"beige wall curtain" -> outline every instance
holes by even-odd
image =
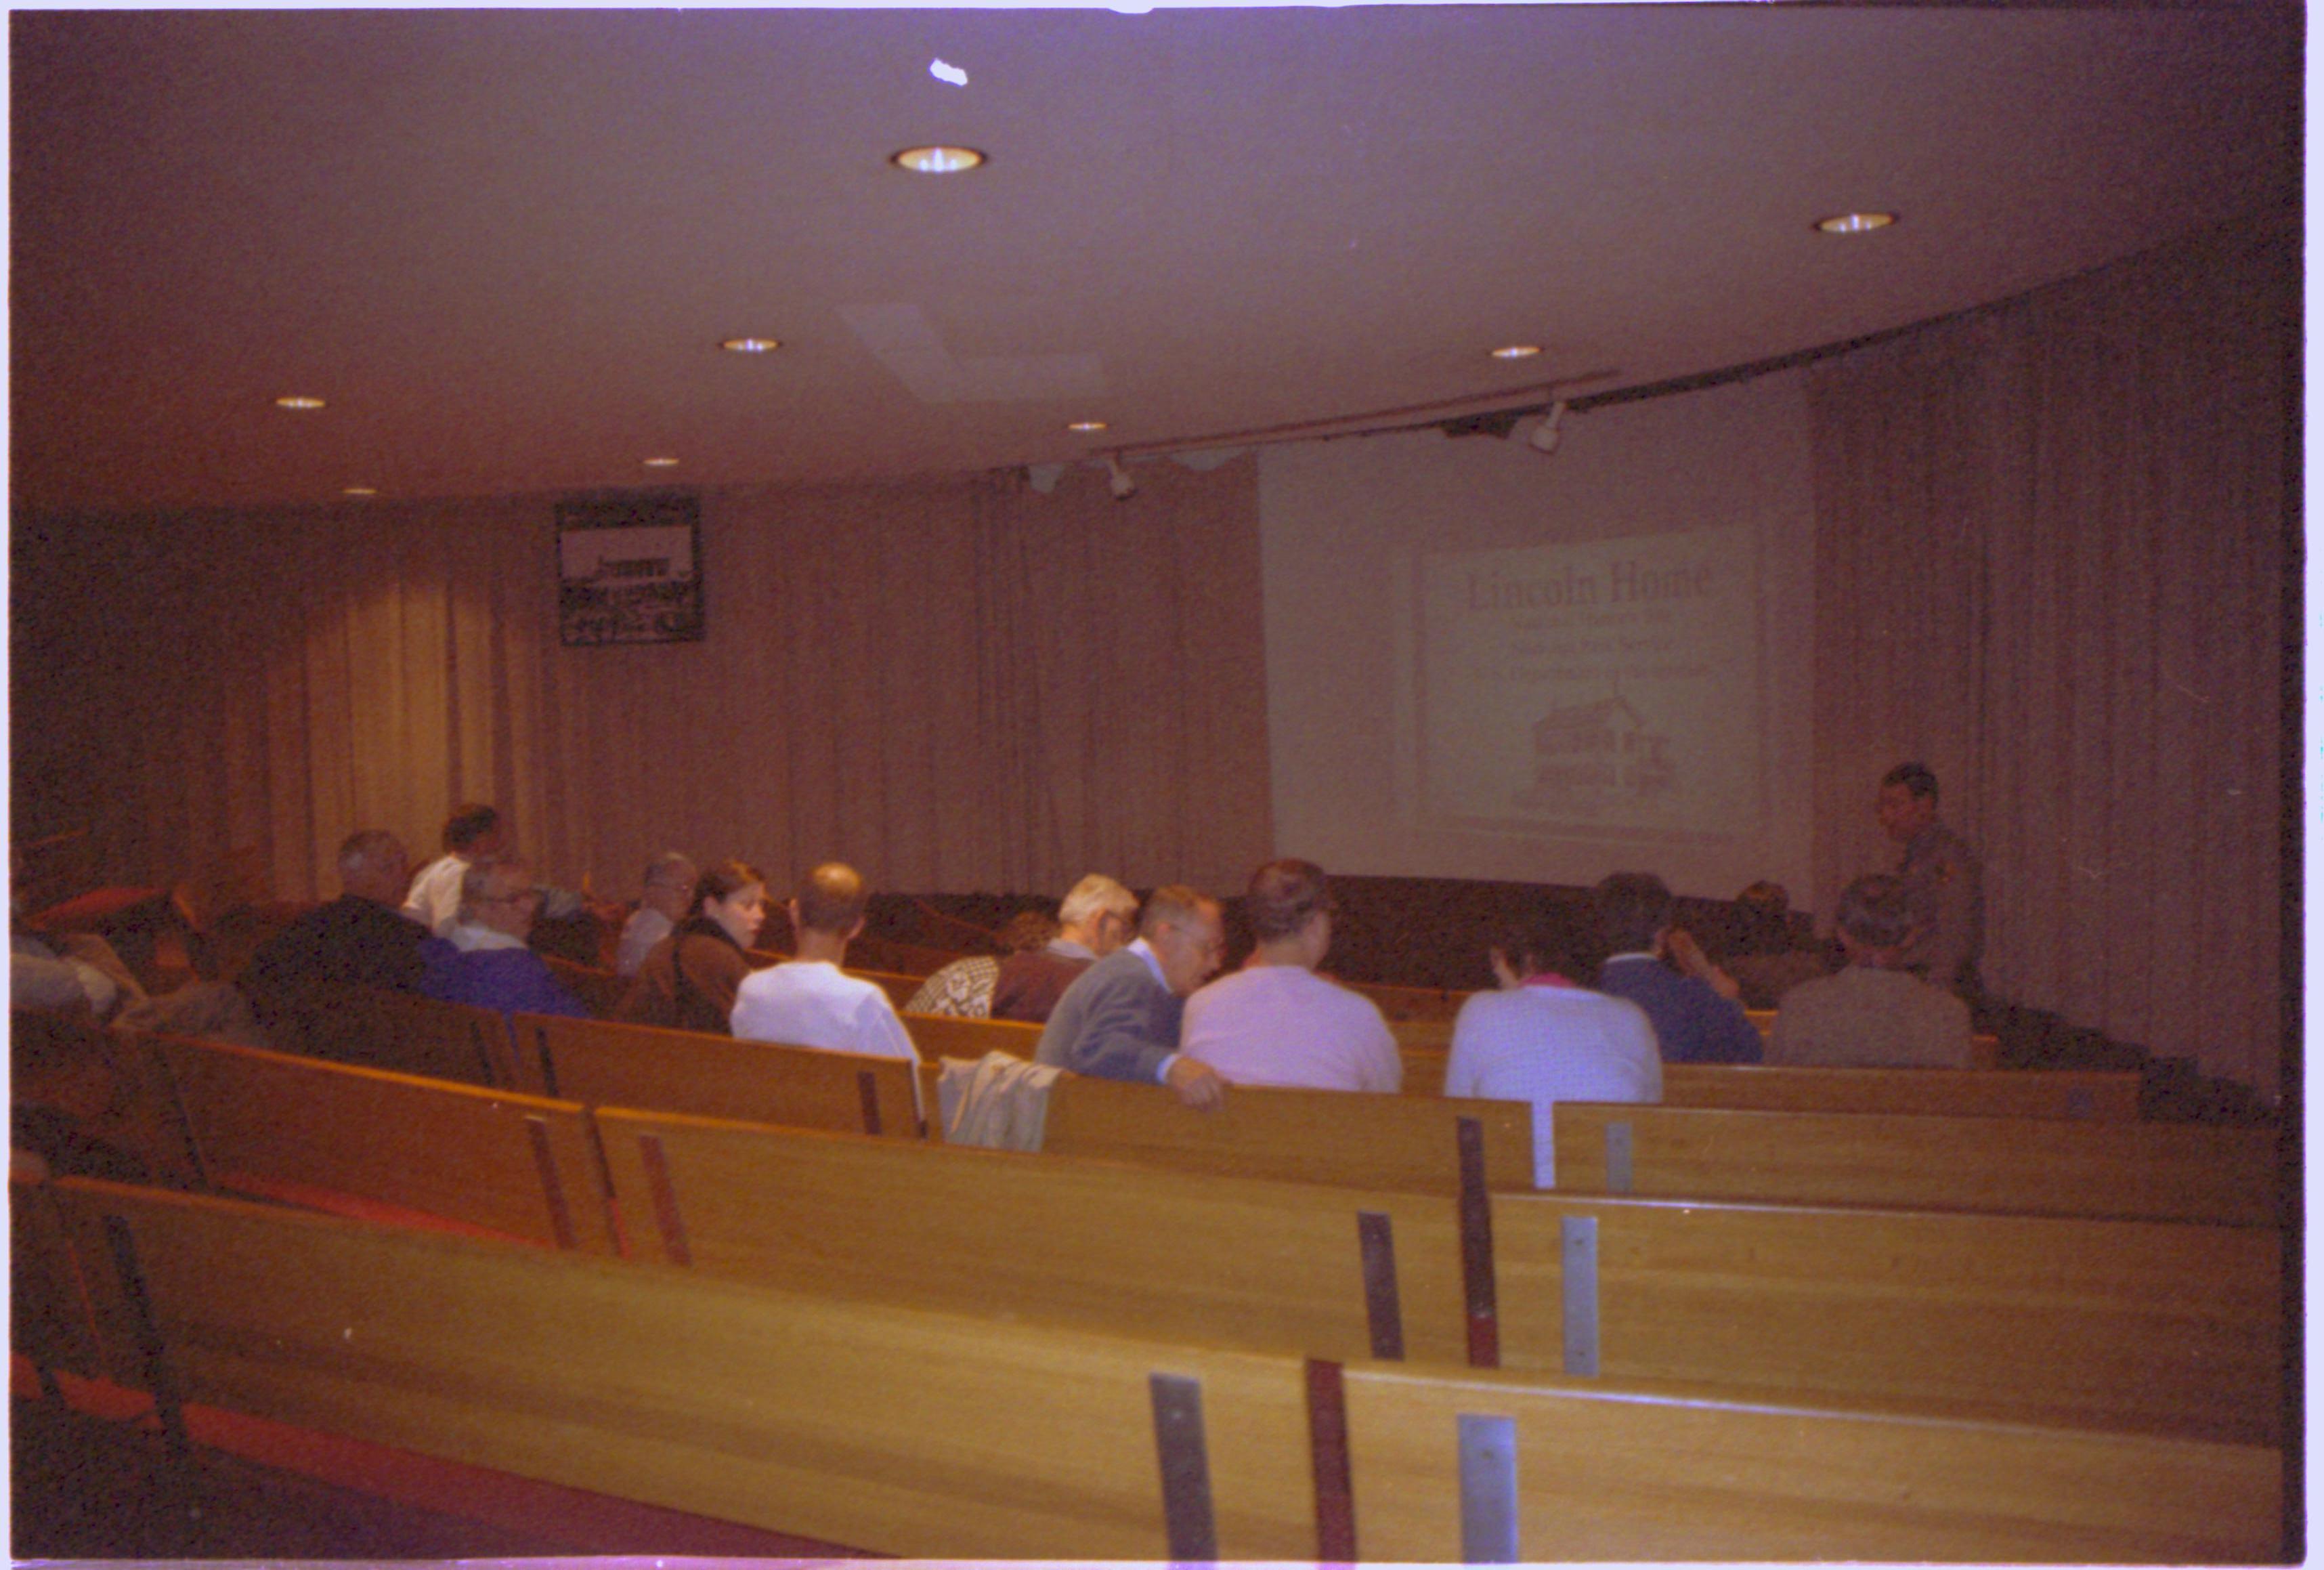
[[[891,891],[1058,890],[1093,868],[1143,884],[1183,879],[1229,891],[1269,851],[1255,472],[1248,458],[1206,475],[1156,465],[1132,503],[1114,504],[1096,475],[1072,474],[1047,497],[1004,476],[892,486],[710,493],[702,504],[709,637],[698,645],[563,650],[556,631],[553,502],[541,499],[127,521],[53,520],[18,525],[13,542],[15,831],[20,838],[87,826],[110,874],[164,880],[238,846],[262,846],[282,895],[329,894],[336,844],[355,827],[389,826],[427,854],[449,804],[475,797],[514,811],[521,844],[548,876],[626,896],[653,851],[751,858],[781,885],[816,859],[844,857]]]
[[[1815,789],[1820,910],[1853,874],[1894,864],[1869,815],[1879,774],[1907,757],[1926,760],[1942,780],[1944,816],[1983,848],[1987,911],[1985,979],[1993,993],[2275,1092],[2284,1042],[2280,943],[2286,485],[2299,316],[2297,231],[2263,223],[2210,234],[1820,366],[1810,377],[1818,515]]]

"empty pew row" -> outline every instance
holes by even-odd
[[[1405,1358],[1623,1380],[1687,1380],[1764,1397],[1821,1394],[2267,1440],[2280,1433],[2281,1239],[2264,1229],[1526,1196],[1439,1197],[1250,1180],[602,1108],[593,1123],[628,1254],[760,1283],[912,1306],[1334,1358]],[[171,1053],[201,1132],[222,1117],[235,1145],[270,1121],[297,1122],[301,1137],[247,1159],[272,1186],[251,1191],[411,1224],[414,1200],[446,1215],[504,1221],[500,1231],[603,1252],[604,1205],[586,1191],[554,1204],[593,1205],[586,1238],[518,1231],[560,1191],[557,1168],[542,1165],[528,1206],[513,1120],[476,1116],[481,1092],[238,1048],[184,1044]],[[479,1193],[414,1193],[407,1172],[504,1174]],[[402,1122],[392,1161],[374,1148],[381,1124]],[[367,1209],[307,1197],[354,1193],[392,1202]],[[202,1144],[206,1169],[232,1150]]]
[[[224,1044],[155,1036],[149,1048],[166,1073],[186,1146],[182,1159],[171,1150],[148,1159],[156,1170],[191,1168],[206,1187],[321,1208],[350,1210],[603,1253],[616,1251],[593,1135],[582,1105]]]
[[[2282,1551],[2282,1454],[2267,1445],[1915,1414],[1877,1403],[1742,1402],[1698,1386],[1636,1390],[1543,1376],[1314,1361],[801,1296],[688,1272],[68,1178],[17,1200],[54,1206],[47,1224],[82,1287],[88,1335],[111,1378],[153,1392],[167,1429],[185,1402],[200,1402],[547,1481],[908,1556],[1398,1560],[1707,1557],[2229,1562],[2267,1559]]]
[[[900,1059],[832,1052],[638,1025],[518,1014],[510,1017],[512,1089],[590,1104],[641,1107],[789,1126],[918,1139],[923,1132],[915,1067]]]
[[[1859,1204],[2277,1227],[2285,1214],[2277,1135],[2268,1129],[2012,1117],[1935,1117],[1870,1113],[1763,1112],[1657,1105],[1561,1103],[1553,1111],[1556,1189],[1562,1193],[1625,1194],[1795,1204]]]

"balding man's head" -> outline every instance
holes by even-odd
[[[795,919],[801,930],[844,939],[853,937],[862,923],[868,901],[868,890],[862,876],[852,867],[835,861],[817,865],[800,884],[793,901]]]
[[[338,877],[344,893],[390,906],[401,905],[411,877],[408,854],[399,837],[383,828],[357,831],[342,843],[337,858]]]

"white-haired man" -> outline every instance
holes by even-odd
[[[991,1008],[991,1018],[1045,1024],[1067,988],[1093,964],[1130,944],[1135,932],[1139,902],[1131,891],[1111,877],[1093,873],[1078,882],[1059,906],[1060,931],[1045,947],[1016,954],[1002,962],[993,984]]]
[[[426,940],[428,969],[420,988],[428,996],[507,1011],[586,1018],[589,1011],[553,974],[527,942],[542,901],[542,892],[525,862],[512,858],[471,864],[462,880],[462,897],[449,937]]]

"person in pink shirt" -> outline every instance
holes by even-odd
[[[1331,941],[1332,908],[1323,871],[1312,862],[1286,859],[1267,863],[1253,874],[1243,907],[1259,945],[1246,966],[1195,992],[1186,1002],[1179,1048],[1184,1055],[1208,1065],[1231,1085],[1302,1087],[1394,1094],[1401,1088],[1402,1064],[1380,1011],[1369,999],[1315,974]]]

